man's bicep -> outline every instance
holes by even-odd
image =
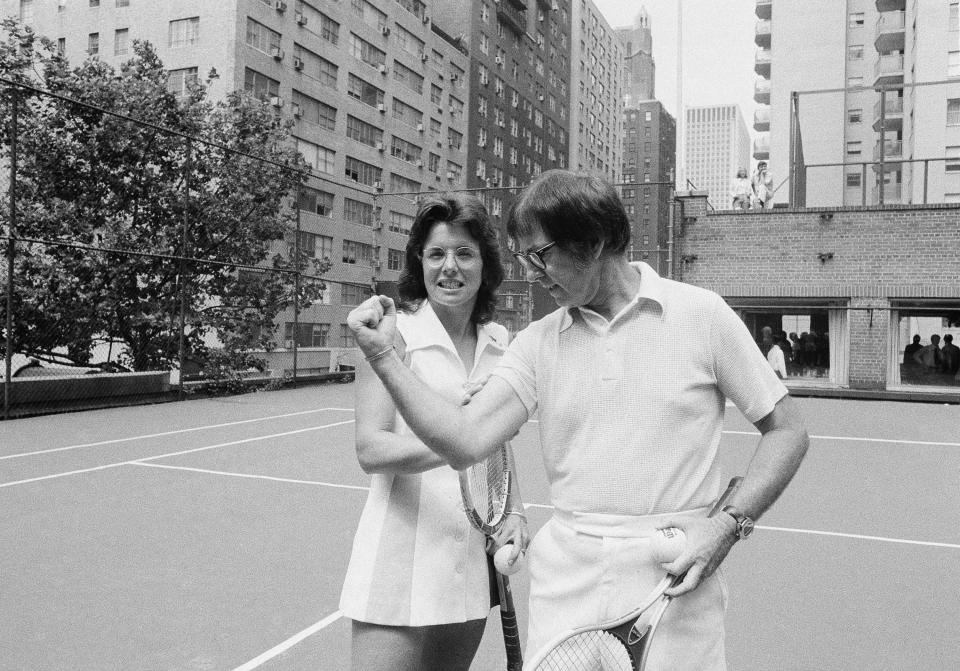
[[[500,376],[493,375],[481,391],[476,394],[465,408],[470,424],[477,432],[477,436],[485,446],[495,446],[513,438],[527,420],[528,414],[526,407],[510,383]]]

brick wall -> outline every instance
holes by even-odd
[[[849,335],[849,387],[863,389],[882,389],[886,386],[891,335],[890,314],[891,301],[910,299],[939,299],[939,304],[955,302],[960,308],[960,204],[753,211],[709,213],[701,193],[677,194],[682,204],[682,215],[677,221],[675,278],[716,291],[735,304],[754,297],[774,306],[782,298],[784,305],[802,303],[803,299],[833,299],[852,308],[848,313]]]

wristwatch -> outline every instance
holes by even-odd
[[[754,520],[740,511],[735,506],[728,505],[722,508],[722,511],[730,515],[737,523],[736,532],[737,540],[743,540],[749,537],[752,533],[754,529]]]

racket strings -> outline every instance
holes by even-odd
[[[484,518],[484,522],[491,525],[503,517],[507,495],[505,488],[505,472],[503,460],[495,456],[471,466],[467,472],[469,484],[470,496],[477,512]]]
[[[581,633],[566,640],[555,648],[535,667],[534,671],[632,671],[636,668],[627,649],[619,638],[603,630],[595,630]]]

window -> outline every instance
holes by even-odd
[[[373,220],[373,207],[371,204],[358,201],[348,198],[344,198],[344,222],[367,226],[372,226]]]
[[[179,97],[188,96],[190,87],[196,84],[198,80],[198,67],[191,68],[178,69],[169,71],[168,75],[167,88],[170,92]]]
[[[119,8],[122,7],[128,7],[129,5],[129,0],[116,0],[116,2],[115,6]]]
[[[848,110],[848,122],[852,124],[858,124],[862,122],[862,108],[854,108]]]
[[[355,58],[375,68],[385,64],[386,60],[386,53],[368,42],[351,33],[349,41],[349,50],[351,55]]]
[[[317,125],[326,130],[335,131],[337,109],[306,95],[296,90],[292,90],[292,103],[296,105],[297,113],[302,120]]]
[[[245,70],[244,89],[246,92],[262,100],[279,95],[279,82],[247,67]]]
[[[87,51],[88,55],[97,55],[99,52],[99,33],[90,33],[88,36],[88,46]]]
[[[864,55],[864,49],[863,45],[852,45],[848,47],[847,53],[848,53],[848,61],[855,61],[862,60]]]
[[[865,21],[865,17],[864,13],[860,12],[858,13],[850,13],[848,21],[848,27],[853,28],[864,25]]]
[[[409,126],[415,128],[423,122],[423,115],[421,111],[412,106],[407,104],[395,97],[392,99],[392,117]]]
[[[918,302],[903,308],[897,313],[899,327],[892,335],[899,340],[894,350],[896,358],[893,367],[898,370],[901,385],[923,385],[960,388],[959,363],[955,358],[945,362],[944,351],[948,336],[951,345],[955,347],[960,336],[960,306],[953,304],[930,305]],[[938,312],[931,308],[942,308]],[[909,307],[923,308],[913,310]]]
[[[308,164],[317,171],[328,174],[334,174],[334,168],[335,152],[322,146],[302,139],[294,136],[295,146]]]
[[[345,239],[344,238],[343,243],[342,262],[349,264],[355,264],[372,265],[373,255],[373,245]],[[343,300],[344,304],[350,304],[347,300]]]
[[[950,78],[960,77],[960,50],[956,51],[952,51],[948,52],[947,76]]]
[[[338,44],[340,24],[321,13],[320,16],[320,32],[321,38],[329,42],[334,45]]]
[[[409,235],[412,226],[414,222],[414,217],[400,212],[391,211],[389,221],[389,231]]]
[[[415,163],[420,160],[422,149],[418,146],[406,141],[393,135],[390,152],[393,157],[409,163]]]
[[[376,185],[382,186],[382,169],[349,156],[346,156],[344,175],[349,179],[372,187]]]
[[[168,39],[168,47],[175,48],[197,44],[198,40],[199,26],[199,17],[192,17],[169,22]]]
[[[357,99],[366,104],[373,107],[383,104],[384,100],[384,91],[376,87],[351,73],[349,74],[347,95]]]
[[[285,343],[293,343],[291,341],[295,340],[297,347],[329,347],[329,336],[330,324],[326,323],[320,323],[298,322],[296,325],[297,329],[295,339],[294,337],[294,322],[286,322],[284,328],[284,337]]]
[[[847,88],[854,88],[861,87],[863,83],[863,76],[849,76],[847,79]]]
[[[393,271],[403,271],[405,255],[402,250],[388,248],[387,265],[387,269]]]
[[[99,7],[100,5],[100,1],[98,0],[89,0],[89,7]]]
[[[32,23],[34,16],[33,0],[20,0],[19,11],[19,18],[22,23]]]
[[[423,89],[424,77],[417,73],[398,61],[394,61],[392,71],[394,80],[399,82],[412,91],[418,94],[423,94]],[[431,89],[431,101],[439,104],[440,100],[440,89],[434,85],[430,85],[437,90],[436,95]]]
[[[299,193],[298,206],[300,210],[321,216],[331,216],[333,208],[334,198],[334,194],[309,187],[302,186]]]
[[[948,29],[951,32],[957,32],[960,28],[960,3],[956,2],[951,2],[949,6]]]
[[[861,187],[861,173],[857,172],[851,172],[846,174],[846,188],[857,188]]]
[[[781,307],[762,310],[744,310],[741,317],[761,351],[764,355],[773,347],[781,347],[788,378],[818,379],[822,382],[841,382],[846,372],[844,343],[847,337],[846,310],[842,309]],[[772,341],[762,338],[766,326],[772,331]]]
[[[246,29],[246,44],[251,47],[267,54],[272,54],[275,49],[279,51],[281,35],[277,32],[248,17]]]
[[[115,31],[114,50],[114,55],[117,56],[126,55],[129,50],[129,29],[118,29]]]
[[[960,125],[960,98],[947,99],[947,109],[946,122],[948,126],[956,126]]]
[[[347,116],[347,136],[357,141],[369,146],[374,147],[383,141],[383,131],[379,128],[352,116]]]
[[[960,145],[956,146],[947,146],[945,149],[945,155],[946,159],[945,166],[945,171],[948,173],[960,173]]]
[[[847,155],[851,156],[860,155],[862,152],[862,141],[848,141],[846,145],[846,151]]]
[[[314,53],[304,48],[297,44],[294,44],[294,59],[299,59],[303,74],[317,80],[323,85],[332,88],[337,88],[338,66]]]
[[[355,339],[349,325],[345,324],[340,324],[340,347],[355,347]],[[366,297],[361,297],[355,301],[355,304],[362,303]],[[371,296],[373,292],[369,292]]]

